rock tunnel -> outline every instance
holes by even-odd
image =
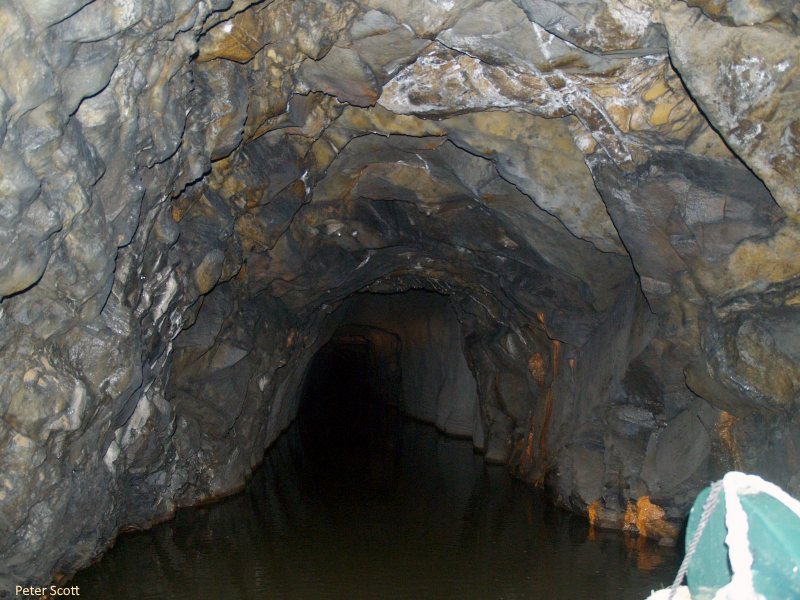
[[[544,488],[553,501],[610,528],[625,528],[656,539],[676,537],[697,491],[729,469],[747,470],[800,494],[800,47],[797,3],[785,1],[545,0],[156,0],[144,4],[113,0],[8,1],[0,6],[0,406],[0,584],[44,580],[85,565],[126,528],[147,526],[187,506],[239,490],[268,447],[293,420],[315,356],[336,344],[372,365],[363,385],[380,387],[405,413],[473,442],[489,462],[506,464],[517,477]]]

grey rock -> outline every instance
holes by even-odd
[[[301,92],[306,90],[323,92],[336,97],[342,102],[346,102],[353,105],[363,107],[374,105],[377,99],[378,93],[377,84],[369,68],[361,60],[357,52],[352,49],[335,46],[319,61],[307,61],[301,68],[298,74]]]
[[[627,3],[615,0],[601,3],[587,2],[583,0],[548,0],[544,2],[536,2],[532,0],[513,0],[526,12],[528,18],[556,36],[591,52],[615,52],[626,51],[634,56],[638,52],[650,53],[656,51],[663,51],[666,44],[663,33],[656,23],[652,22],[652,3],[646,2]]]
[[[296,413],[308,366],[328,340],[358,335],[369,347],[389,402],[453,435],[470,437],[487,461],[505,463],[516,476],[551,489],[554,500],[579,512],[600,511],[602,526],[623,527],[625,510],[646,496],[665,512],[649,535],[671,537],[698,490],[730,468],[754,471],[796,491],[800,480],[798,311],[800,236],[797,226],[797,12],[788,2],[518,1],[375,0],[166,2],[16,0],[0,4],[0,391],[0,585],[39,583],[87,564],[126,526],[146,526],[176,509],[237,490]]]

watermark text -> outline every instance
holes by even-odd
[[[15,585],[15,594],[17,597],[38,598],[53,598],[69,596],[80,596],[79,585],[66,587],[54,585],[41,587],[37,586],[27,586]]]

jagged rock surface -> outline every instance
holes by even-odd
[[[250,0],[174,1],[11,0],[0,5],[0,470],[0,589],[74,570],[96,556],[123,527],[144,526],[182,506],[237,490],[269,445],[292,419],[308,363],[339,326],[387,327],[402,339],[430,341],[441,353],[402,359],[411,391],[447,384],[434,402],[405,408],[456,434],[471,434],[490,460],[507,462],[522,479],[546,484],[557,501],[609,525],[668,537],[701,486],[730,467],[757,472],[800,494],[800,268],[798,14],[796,3],[767,0],[717,2],[518,0]],[[382,293],[436,291],[445,305],[424,318],[428,334],[415,333],[394,313],[356,306],[360,292]],[[660,524],[630,519],[631,507],[647,500],[662,508]],[[459,375],[448,382],[427,377],[443,364]]]

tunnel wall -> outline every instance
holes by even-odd
[[[0,4],[0,341],[0,587],[43,581],[87,563],[124,527],[142,527],[186,505],[236,490],[293,414],[296,393],[315,348],[335,329],[333,315],[347,296],[379,283],[382,290],[433,289],[450,294],[465,336],[464,355],[477,384],[488,455],[529,467],[517,472],[535,481],[555,480],[559,498],[580,510],[600,487],[599,505],[616,516],[648,498],[678,508],[701,486],[702,476],[734,468],[765,474],[796,494],[800,491],[798,305],[800,283],[798,85],[800,70],[796,3],[783,1],[663,3],[529,1],[455,2],[180,0],[143,3],[11,0]],[[614,355],[613,306],[635,273],[658,329],[626,370]],[[589,424],[560,464],[557,442],[570,445],[573,388]],[[691,478],[668,467],[683,440],[681,432],[691,432]],[[601,360],[595,380],[609,392],[592,396],[592,361]],[[569,359],[583,371],[569,384]],[[575,466],[595,464],[585,482]]]

